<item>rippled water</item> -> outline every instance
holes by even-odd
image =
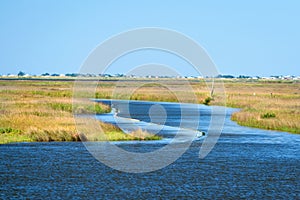
[[[34,199],[49,198],[78,199],[82,198],[97,199],[126,199],[181,198],[204,199],[244,198],[300,199],[300,136],[292,134],[241,127],[230,120],[230,114],[236,110],[228,109],[223,132],[216,146],[205,159],[199,159],[199,150],[203,140],[195,140],[186,153],[174,163],[163,169],[149,173],[137,174],[124,173],[112,169],[97,161],[86,149],[82,143],[77,142],[27,143],[21,143],[5,145],[0,145],[0,199],[13,198],[27,198]],[[130,151],[151,151],[163,146],[168,140],[161,141],[141,142],[115,142],[121,147]],[[162,104],[170,118],[166,119],[166,137],[172,137],[172,132],[178,123],[174,117],[179,116],[176,112],[178,104]],[[133,104],[132,111],[135,118],[147,122],[151,122],[147,112],[153,104],[145,102],[138,110]],[[201,120],[199,130],[207,131],[208,120],[211,107],[197,106],[200,112]],[[97,117],[112,120],[111,115]],[[146,127],[150,127],[147,123],[136,121]],[[160,130],[159,134],[164,134],[164,129]]]

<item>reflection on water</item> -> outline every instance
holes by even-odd
[[[42,143],[24,143],[4,145],[0,145],[0,199],[13,198],[24,198],[28,197],[33,199],[50,198],[61,198],[118,199],[147,198],[152,199],[156,197],[165,198],[190,198],[197,199],[202,198],[207,199],[222,198],[246,198],[299,199],[300,189],[300,135],[241,127],[230,120],[230,114],[236,110],[228,109],[224,128],[221,136],[217,144],[210,154],[204,159],[198,159],[199,150],[203,140],[195,140],[187,152],[174,163],[163,169],[154,172],[142,174],[132,174],[120,172],[109,168],[92,157],[81,143],[64,142]],[[162,126],[158,133],[167,138],[172,138],[172,134],[178,124],[178,114],[176,110],[179,105],[166,103],[161,105],[166,109],[167,117],[165,121],[167,125],[165,133]],[[168,143],[168,139],[160,141],[138,142],[134,141],[128,142],[114,142],[121,147],[129,151],[152,151],[161,147]],[[200,116],[199,130],[207,131],[210,118],[210,107],[202,106],[191,106],[190,109],[198,109]],[[154,128],[156,124],[149,126],[150,119],[145,105],[135,109],[134,118],[145,127]],[[108,120],[112,116],[96,116]]]

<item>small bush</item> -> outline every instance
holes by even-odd
[[[207,97],[207,99],[206,97],[203,103],[205,105],[209,105],[210,103],[213,99],[211,97]]]
[[[11,133],[19,133],[22,131],[14,129],[10,128],[0,128],[0,134]]]
[[[275,118],[276,117],[275,113],[267,113],[269,112],[263,114],[262,113],[261,118]]]

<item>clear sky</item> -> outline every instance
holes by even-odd
[[[113,35],[132,29],[142,27],[158,27],[176,30],[192,38],[204,47],[217,66],[221,74],[246,75],[258,75],[262,76],[275,75],[300,75],[300,1],[260,1],[256,0],[250,1],[203,1],[199,0],[191,1],[157,0],[133,1],[129,0],[125,1],[107,0],[98,1],[86,0],[0,0],[0,74],[15,73],[22,71],[32,74],[77,72],[85,59],[93,49],[103,41]],[[179,62],[173,66],[187,75],[192,75],[194,71],[186,69]],[[126,68],[116,67],[110,73],[126,73]],[[123,61],[122,65],[134,65],[132,61]],[[143,64],[144,60],[139,60],[138,64]],[[153,62],[159,62],[159,58]],[[167,55],[164,59],[168,59]]]

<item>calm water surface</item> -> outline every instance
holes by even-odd
[[[132,174],[120,172],[112,169],[99,162],[88,152],[83,144],[79,142],[23,143],[0,145],[0,199],[14,198],[21,199],[27,198],[34,199],[52,199],[56,198],[69,199],[79,199],[83,198],[96,199],[149,199],[158,198],[165,199],[184,198],[197,199],[252,198],[259,199],[263,198],[276,199],[300,199],[300,135],[241,127],[230,120],[230,114],[236,110],[228,109],[225,125],[221,137],[212,152],[204,159],[199,159],[199,150],[203,140],[194,141],[188,151],[174,163],[163,169],[153,172],[141,174]],[[163,135],[167,138],[171,137],[179,122],[180,116],[180,104],[160,104],[165,110],[168,116],[165,120],[166,127],[160,130],[158,134]],[[155,126],[148,126],[146,122],[154,122],[148,115],[150,107],[158,103],[140,102],[134,102],[130,104],[130,117],[140,120],[135,123],[155,130]],[[142,142],[115,142],[119,146],[130,151],[152,151],[159,148],[168,143],[168,139],[160,141]],[[197,109],[200,113],[200,119],[199,130],[207,131],[210,118],[211,107],[190,105],[186,109]],[[99,119],[114,122],[112,114],[98,116]],[[127,118],[126,114],[122,113],[122,108],[119,104],[119,116]]]

